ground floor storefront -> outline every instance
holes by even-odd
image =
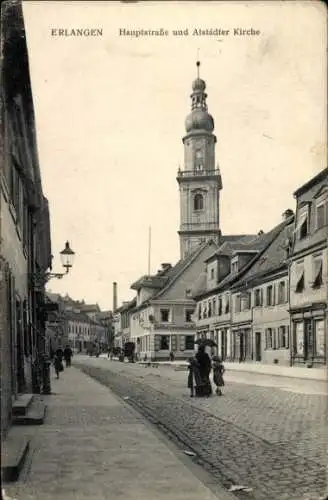
[[[189,358],[194,355],[194,351],[195,347],[194,342],[195,339],[194,332],[185,332],[170,333],[166,332],[160,333],[151,332],[135,338],[131,338],[131,341],[136,344],[136,355],[138,360],[143,361],[149,360],[153,361],[166,360],[184,360]]]
[[[316,303],[303,308],[291,309],[292,329],[291,344],[291,361],[293,365],[323,365],[327,364],[327,304],[321,303]]]
[[[211,329],[203,329],[196,332],[196,339],[210,339],[217,345],[208,350],[208,354],[220,356],[223,361],[241,363],[251,363],[275,364],[290,365],[289,324],[278,324],[262,325],[255,325],[252,327],[250,323],[246,324],[234,325],[228,324],[224,326],[215,327]]]

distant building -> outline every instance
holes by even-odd
[[[291,351],[293,364],[322,364],[327,363],[327,280],[328,276],[327,261],[328,199],[328,169],[326,168],[298,189],[294,194],[297,203],[295,236],[293,243],[290,261],[290,309],[292,325],[292,347]]]

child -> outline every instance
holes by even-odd
[[[220,396],[223,395],[221,388],[224,386],[223,372],[224,374],[225,370],[225,369],[220,358],[214,355],[213,360],[213,380],[217,388],[216,389],[216,394]]]
[[[194,360],[193,358],[189,358],[188,363],[189,361],[188,368],[188,388],[189,388],[191,392],[190,397],[194,397],[194,375],[193,370]]]

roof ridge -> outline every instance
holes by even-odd
[[[198,249],[194,250],[196,251],[185,258],[187,259],[182,259],[186,261],[184,266],[182,268],[173,279],[166,284],[166,286],[151,298],[151,300],[155,299],[161,296],[168,289],[169,289],[172,284],[176,282],[176,281],[190,264],[197,258],[203,249],[215,242],[210,240],[210,241],[203,242],[205,243],[199,245]],[[181,258],[180,261],[178,261],[176,265],[181,261]]]
[[[275,229],[277,232],[270,239],[270,240],[258,254],[247,264],[240,274],[240,275],[236,281],[232,286],[238,285],[242,280],[245,275],[246,272],[250,270],[253,265],[259,260],[270,246],[287,226],[291,222],[287,220],[282,222],[276,226],[270,231],[266,234],[274,233]]]

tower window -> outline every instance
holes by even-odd
[[[204,206],[204,200],[202,195],[198,193],[197,193],[194,198],[194,210],[196,211],[203,210]]]

